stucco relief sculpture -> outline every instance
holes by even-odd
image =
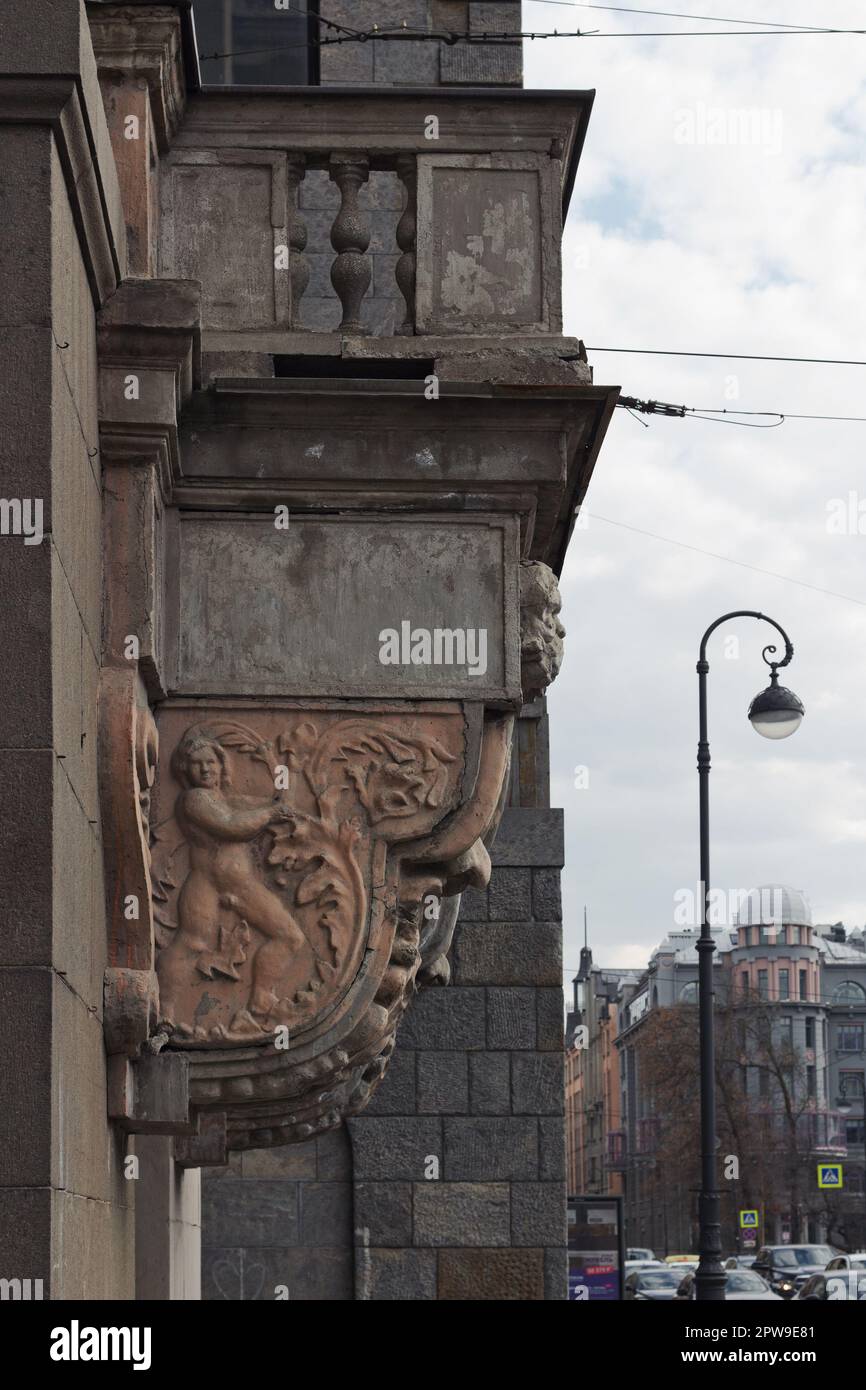
[[[171,817],[154,829],[154,864],[161,1021],[176,1045],[260,1041],[281,1025],[293,1030],[325,1007],[357,968],[367,910],[372,827],[397,826],[448,802],[450,769],[457,763],[456,755],[434,737],[414,736],[398,725],[349,719],[338,721],[323,731],[306,719],[271,740],[232,720],[189,724],[173,751],[170,771],[180,788]],[[245,783],[256,786],[255,793],[237,791],[233,769],[247,762]]]
[[[165,703],[159,710],[160,757],[150,822],[152,895],[159,1001],[154,1027],[166,1051],[187,1056],[191,1107],[224,1121],[228,1148],[264,1146],[308,1137],[362,1108],[387,1069],[397,1026],[424,969],[441,976],[441,941],[422,934],[426,909],[488,880],[491,865],[486,847],[500,813],[509,757],[512,717],[453,701],[410,705],[324,704],[314,709],[287,701],[277,710],[246,703],[194,700]]]

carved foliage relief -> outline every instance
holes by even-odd
[[[425,837],[458,804],[465,759],[465,728],[459,705],[443,705],[424,715],[367,712],[235,709],[191,705],[163,707],[160,719],[160,767],[150,819],[154,911],[160,996],[160,1023],[174,1047],[223,1048],[271,1041],[280,1025],[302,1039],[334,1020],[370,954],[386,968],[390,943],[376,953],[376,940],[396,926],[396,903],[388,903],[385,866],[389,844]]]

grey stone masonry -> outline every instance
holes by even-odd
[[[276,1299],[337,1301],[353,1299],[353,1281],[351,1152],[346,1131],[339,1130],[295,1146],[234,1153],[225,1169],[203,1169],[202,1196],[202,1298],[206,1300],[271,1301]],[[388,1182],[370,1185],[380,1189],[379,1195],[367,1194],[366,1203],[378,1223],[399,1243],[399,1185]]]
[[[354,1160],[356,1299],[565,1299],[565,1159],[559,870],[563,857],[562,812],[514,807],[506,811],[493,852],[494,869],[488,890],[464,893],[452,953],[452,984],[422,991],[401,1025],[390,1070],[364,1114],[350,1121]]]
[[[520,85],[522,81],[522,46],[520,42],[498,43],[449,44],[434,36],[454,33],[475,35],[513,33],[521,29],[521,5],[518,0],[330,0],[323,11],[332,22],[370,31],[376,24],[382,32],[402,26],[419,34],[431,34],[430,40],[395,41],[391,40],[325,45],[319,53],[322,85]]]

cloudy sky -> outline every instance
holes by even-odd
[[[673,923],[674,894],[697,881],[697,649],[705,626],[729,609],[765,610],[789,631],[796,653],[784,679],[806,704],[807,716],[796,736],[777,745],[756,736],[745,718],[749,701],[767,682],[761,652],[773,630],[751,619],[737,620],[715,634],[710,651],[712,883],[727,892],[777,880],[805,890],[817,921],[866,921],[866,423],[792,421],[766,431],[692,419],[651,419],[648,430],[620,409],[615,414],[588,493],[588,528],[575,534],[563,579],[566,661],[550,696],[554,803],[566,811],[566,966],[576,968],[586,902],[594,959],[605,965],[640,965]],[[588,345],[847,359],[866,359],[864,260],[866,256],[866,37],[819,36],[565,39],[525,44],[526,86],[597,89],[564,242],[565,329]],[[865,416],[864,368],[589,352],[597,383],[620,385],[626,394],[702,407]],[[655,0],[659,8],[768,21],[866,28],[863,0],[749,0],[748,4]],[[747,27],[650,17],[525,0],[524,27],[634,31]],[[838,499],[855,511],[846,535],[827,530]],[[587,767],[588,787],[575,787],[575,768]]]

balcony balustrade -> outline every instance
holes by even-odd
[[[305,88],[280,93],[208,92],[193,96],[160,169],[159,274],[169,278],[198,280],[202,283],[203,331],[218,336],[336,332],[340,335],[556,335],[561,332],[560,243],[563,209],[568,204],[592,94],[502,91],[321,89]]]

